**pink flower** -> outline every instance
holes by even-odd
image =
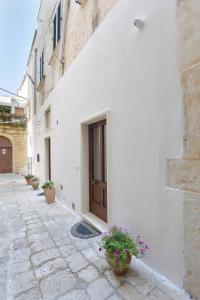
[[[114,256],[118,257],[119,255],[120,257],[120,252],[117,248],[114,252]]]
[[[102,248],[100,246],[99,249],[100,253],[102,250]]]

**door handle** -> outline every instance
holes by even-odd
[[[94,184],[97,184],[97,181],[95,180],[94,179],[92,183]]]

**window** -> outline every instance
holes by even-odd
[[[40,81],[41,81],[45,78],[44,71],[44,49],[43,49],[40,59]]]
[[[57,44],[59,41],[61,37],[61,19],[62,21],[61,12],[61,2],[60,2],[57,8],[55,15],[53,19],[53,50],[55,49]]]

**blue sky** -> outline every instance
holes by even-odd
[[[36,23],[40,0],[0,0],[0,87],[16,92],[22,80],[24,74],[26,70],[26,65],[34,33],[36,27]],[[0,95],[6,94],[4,92],[0,91]]]

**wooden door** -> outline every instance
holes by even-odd
[[[47,180],[51,180],[51,138],[47,138],[45,139],[46,155],[46,178]]]
[[[11,143],[7,138],[0,136],[0,173],[12,173],[12,145]]]
[[[49,180],[51,180],[51,139],[49,138],[48,148],[49,156]]]
[[[106,150],[107,146],[106,137],[106,120],[101,121],[89,126],[89,172],[90,206],[90,211],[103,220],[107,223],[107,161]]]

